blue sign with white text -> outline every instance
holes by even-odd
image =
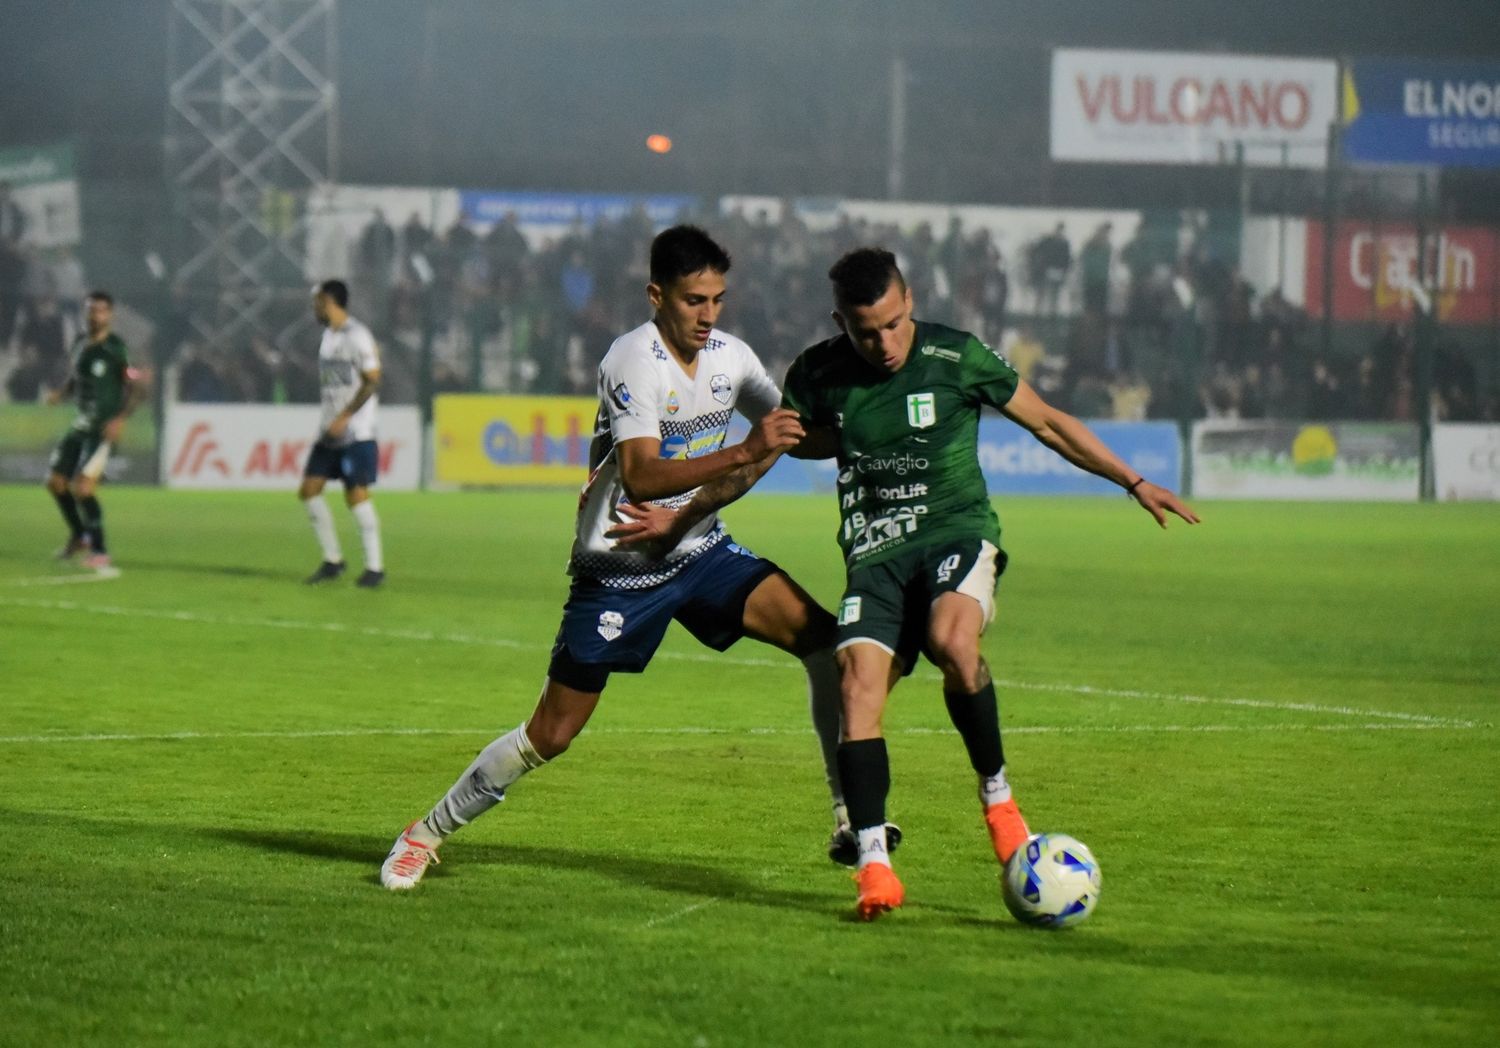
[[[1347,160],[1359,163],[1421,165],[1447,167],[1500,167],[1500,65],[1412,60],[1356,59],[1344,70],[1342,152]]]
[[[678,221],[684,213],[692,211],[697,205],[697,197],[682,195],[649,195],[548,192],[515,192],[466,190],[461,192],[461,212],[466,223],[484,226],[491,225],[514,213],[520,225],[561,226],[591,226],[602,220],[618,221],[640,208],[655,227],[666,226]]]
[[[1015,424],[999,416],[986,414],[980,419],[978,455],[990,494],[1119,495],[1122,490],[1115,484],[1074,467]],[[1169,422],[1088,421],[1089,428],[1135,472],[1156,483],[1177,489],[1181,481],[1182,453],[1177,425]],[[784,456],[755,487],[754,491],[784,493],[819,493],[833,495],[838,471],[833,461],[804,461]],[[738,443],[748,432],[748,425],[738,415],[732,420],[726,444]]]

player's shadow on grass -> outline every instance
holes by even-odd
[[[209,564],[167,560],[143,560],[130,556],[124,563],[125,567],[134,570],[145,570],[174,574],[208,575],[230,578],[250,578],[291,583],[300,581],[298,577],[289,573],[286,569],[271,569],[238,564]]]
[[[521,866],[543,870],[573,870],[600,875],[633,887],[644,887],[701,898],[710,897],[749,902],[754,904],[826,914],[837,904],[827,891],[798,891],[775,888],[752,882],[724,868],[695,862],[616,852],[600,852],[516,843],[500,845],[457,842],[446,853],[465,865]],[[271,850],[359,864],[372,871],[366,879],[378,883],[376,868],[383,855],[373,853],[369,838],[323,832],[206,829],[199,832],[235,843]],[[442,866],[429,870],[428,880],[448,876]]]

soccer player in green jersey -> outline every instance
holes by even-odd
[[[75,393],[79,411],[68,433],[59,442],[52,453],[46,486],[55,499],[70,530],[70,538],[58,555],[63,560],[87,552],[86,566],[100,571],[112,568],[106,547],[102,511],[96,493],[110,454],[138,397],[138,388],[128,363],[125,343],[112,329],[113,299],[107,292],[93,291],[86,300],[87,333],[79,337],[70,374],[63,388],[49,393],[48,404],[56,405]]]
[[[788,370],[783,404],[800,413],[807,435],[789,454],[806,458],[837,457],[841,545],[848,579],[838,618],[844,725],[837,761],[851,822],[858,839],[858,915],[866,921],[902,904],[905,890],[891,868],[884,816],[891,774],[880,722],[890,691],[923,652],[941,670],[947,710],[968,751],[992,844],[1002,865],[1029,835],[1007,782],[993,681],[980,651],[980,636],[993,617],[995,587],[1007,561],[977,455],[979,416],[984,405],[996,408],[1074,465],[1116,482],[1164,527],[1169,512],[1192,524],[1199,519],[1173,492],[1136,474],[1077,419],[1045,403],[1008,363],[967,332],[913,320],[911,294],[891,252],[865,247],[846,254],[830,269],[839,335],[805,350]]]

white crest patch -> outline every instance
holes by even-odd
[[[935,396],[930,392],[910,394],[907,397],[908,422],[914,428],[922,429],[930,427],[936,423]]]
[[[597,632],[607,641],[612,641],[618,638],[622,632],[624,621],[623,615],[614,611],[604,611],[599,617]]]
[[[728,404],[731,396],[732,384],[727,374],[720,373],[713,376],[710,381],[710,388],[713,398],[721,404]]]

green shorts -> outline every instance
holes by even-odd
[[[50,458],[49,467],[51,471],[69,478],[81,475],[97,481],[103,476],[112,447],[100,432],[71,429],[56,445]]]
[[[926,646],[930,608],[937,598],[948,592],[961,592],[975,599],[983,609],[985,627],[993,620],[995,588],[1008,560],[1007,555],[985,539],[976,537],[907,550],[869,567],[857,567],[849,571],[846,590],[838,612],[839,649],[858,643],[874,643],[894,655],[900,662],[903,674],[911,673]]]

